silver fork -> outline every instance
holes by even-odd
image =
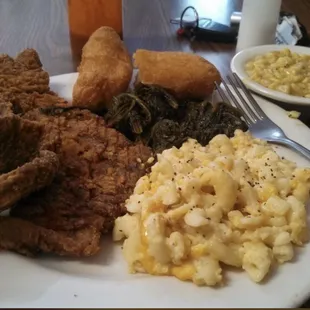
[[[228,97],[222,88],[215,82],[217,90],[223,101],[230,104],[234,103],[235,106],[240,109],[252,135],[257,138],[270,142],[286,146],[297,151],[309,160],[310,160],[310,150],[309,150],[298,143],[288,138],[280,127],[273,122],[268,117],[260,107],[249,91],[239,77],[234,73],[226,78],[230,83],[236,95],[233,94],[226,82],[222,79],[222,83],[228,95]],[[239,88],[241,88],[245,96],[242,95]],[[243,103],[241,105],[237,98]]]

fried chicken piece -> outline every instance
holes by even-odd
[[[0,212],[8,208],[21,199],[27,196],[32,192],[39,190],[51,183],[58,170],[59,164],[58,158],[55,153],[48,151],[43,151],[39,152],[39,145],[43,132],[43,127],[38,122],[34,122],[22,119],[14,115],[9,116],[0,117],[0,206]]]
[[[68,106],[68,102],[54,93],[50,91],[42,94],[36,92],[30,93],[0,93],[0,100],[3,102],[9,102],[11,105],[11,113],[18,114],[25,113],[32,110],[37,108],[50,107],[58,107],[56,106],[63,107]]]
[[[99,249],[99,242],[101,234],[111,229],[115,218],[125,213],[124,202],[132,192],[136,182],[146,171],[136,159],[140,158],[144,162],[151,156],[151,150],[139,143],[135,144],[127,140],[124,136],[113,129],[106,128],[104,120],[88,111],[77,108],[50,108],[54,106],[66,107],[66,102],[50,91],[48,85],[48,76],[42,69],[37,54],[30,49],[20,54],[15,60],[7,56],[0,56],[0,116],[7,116],[0,123],[0,132],[4,129],[7,134],[0,135],[0,173],[11,173],[15,180],[19,180],[25,170],[16,167],[32,161],[39,160],[38,154],[47,154],[54,151],[59,159],[59,169],[53,181],[48,187],[35,192],[19,201],[11,210],[11,218],[0,217],[0,247],[28,255],[34,255],[40,252],[45,252],[73,256],[87,256],[95,254]],[[16,117],[12,114],[22,114],[29,111],[23,118],[23,123],[15,125]],[[16,156],[9,156],[12,145],[16,145]],[[6,194],[9,186],[6,182],[3,189]],[[11,170],[18,168],[15,175]],[[12,115],[12,123],[7,117]],[[22,190],[25,184],[19,183]],[[40,167],[36,161],[35,167]]]
[[[9,93],[28,92],[26,93],[34,92],[43,93],[49,91],[49,78],[48,73],[43,70],[41,62],[38,55],[36,51],[32,49],[26,49],[22,52],[14,59],[9,56],[5,54],[0,55],[0,92],[5,94],[5,92]]]
[[[32,49],[27,49],[22,52],[14,59],[9,56],[4,54],[0,55],[0,115],[7,114],[10,112],[15,114],[26,113],[26,112],[39,107],[63,106],[68,105],[66,101],[49,90],[49,78],[48,73],[43,70],[41,62],[36,51]]]
[[[30,162],[26,163],[20,167],[8,173],[0,175],[0,211],[7,209],[23,198],[27,196],[34,191],[37,191],[49,185],[52,181],[58,169],[59,165],[58,157],[55,153],[48,151],[41,151],[38,157],[36,157]]]
[[[0,99],[0,117],[7,116],[9,116],[13,114],[13,105],[9,102],[1,101],[1,97]],[[1,93],[0,95],[1,96]]]
[[[145,168],[137,161],[139,157],[144,163],[152,154],[149,148],[140,143],[135,144],[129,141],[120,133],[113,129],[105,127],[104,119],[87,110],[75,109],[57,109],[35,110],[27,113],[24,117],[32,121],[37,121],[45,125],[46,129],[41,144],[42,149],[53,151],[59,156],[60,164],[60,169],[55,179],[49,187],[28,197],[17,204],[11,211],[11,216],[27,220],[38,226],[58,232],[69,232],[94,227],[102,233],[109,231],[113,227],[114,219],[125,213],[124,202],[131,194],[137,181],[145,172]],[[81,255],[72,251],[64,254],[71,255]]]
[[[0,248],[17,252],[29,256],[33,256],[41,252],[50,253],[61,255],[88,256],[96,254],[99,250],[100,231],[99,231],[94,227],[90,227],[75,231],[66,232],[56,231],[37,226],[27,221],[20,219],[8,217],[0,217]]]
[[[115,30],[109,27],[101,27],[92,34],[82,50],[82,58],[81,63],[78,69],[79,75],[73,89],[73,98],[72,105],[86,107],[94,111],[99,111],[103,109],[108,109],[113,97],[127,90],[132,77],[133,69],[130,56],[124,44]]]
[[[30,161],[35,157],[39,150],[44,128],[39,122],[35,122],[20,118],[19,116],[11,115],[12,116],[0,117],[0,173],[6,173],[15,169]]]

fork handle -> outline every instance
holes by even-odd
[[[298,143],[288,138],[283,140],[282,140],[285,145],[297,151],[298,152],[310,161],[310,150],[306,148]]]

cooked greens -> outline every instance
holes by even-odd
[[[189,138],[195,138],[200,144],[205,145],[217,134],[225,134],[229,137],[233,136],[236,129],[247,130],[247,126],[241,119],[241,115],[238,110],[223,102],[219,102],[214,106],[208,101],[197,102],[191,101],[186,101],[178,102],[174,97],[161,87],[144,85],[140,83],[135,87],[133,91],[114,97],[111,108],[104,117],[108,126],[112,126],[119,130],[132,140],[140,139],[150,146],[157,153],[173,146],[179,147]]]

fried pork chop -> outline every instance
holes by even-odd
[[[106,232],[112,228],[115,218],[125,213],[124,202],[132,192],[136,182],[145,172],[145,168],[141,166],[139,158],[145,162],[151,155],[151,149],[139,143],[135,144],[129,141],[120,133],[113,129],[105,127],[105,123],[103,119],[87,110],[75,109],[57,109],[48,109],[46,113],[39,109],[28,112],[23,118],[38,122],[45,126],[45,132],[41,140],[41,150],[46,150],[54,152],[58,155],[60,162],[60,168],[54,180],[50,186],[20,201],[11,211],[12,218],[2,218],[0,224],[0,247],[16,251],[23,254],[35,254],[39,252],[51,252],[61,255],[86,256],[95,254],[99,249],[100,234]]]
[[[51,183],[58,169],[59,163],[57,155],[53,152],[49,151],[39,151],[40,143],[44,127],[37,122],[26,120],[14,115],[0,117],[0,211],[7,209],[22,198],[26,197],[32,192],[40,190]]]

